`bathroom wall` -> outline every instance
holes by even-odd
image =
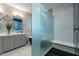
[[[32,15],[30,14],[25,17],[23,23],[24,21],[24,32],[28,34],[30,36],[32,36]],[[26,19],[27,19],[27,20],[26,21]]]
[[[28,22],[30,17],[31,17],[31,14],[27,12],[25,12],[15,8],[8,5],[4,3],[0,3],[0,7],[2,10],[4,14],[5,15],[9,15],[11,17],[11,21],[15,12],[16,15],[16,13],[20,15],[22,18],[23,22],[24,32],[28,32],[28,29],[30,34],[31,32],[31,28],[28,28],[28,23],[25,22]],[[4,30],[1,32],[6,32],[6,29],[4,25],[3,28],[4,26]],[[26,23],[26,27],[25,25]]]
[[[70,4],[66,3],[68,4],[64,3],[66,4],[53,4],[52,8],[53,8],[54,24],[54,41],[56,42],[60,42],[60,44],[65,44],[65,42],[72,43],[73,43],[73,4]]]

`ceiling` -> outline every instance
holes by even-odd
[[[32,13],[32,3],[6,3],[6,4],[19,9],[26,12],[31,13]],[[50,8],[56,7],[63,4],[58,3],[43,3],[43,5],[47,6],[47,9],[52,9]]]
[[[31,13],[32,13],[32,3],[6,3],[6,4],[19,9],[26,12]],[[66,6],[68,4],[64,3],[42,3],[43,5],[47,7],[47,9],[56,8],[56,7],[59,8],[63,6]]]
[[[59,7],[70,5],[69,3],[44,3],[42,4],[48,8],[49,9],[54,8],[58,7],[56,8],[61,8]],[[72,5],[72,4],[71,3],[71,5]]]
[[[25,12],[32,13],[31,9],[32,11],[32,4],[30,3],[6,3],[6,4],[18,9],[19,9]]]

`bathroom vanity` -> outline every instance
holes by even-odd
[[[18,33],[20,34],[17,33],[15,34],[1,34],[0,37],[0,54],[4,52],[9,51],[13,49],[17,48],[26,44],[28,43],[25,43],[29,40],[28,39],[27,35],[23,33]]]

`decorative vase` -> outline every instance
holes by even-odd
[[[12,25],[8,20],[6,25],[7,33],[10,34],[10,32]]]
[[[10,31],[7,31],[8,34],[10,34]]]

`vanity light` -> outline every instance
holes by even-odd
[[[19,16],[23,18],[23,14],[21,12],[17,11],[18,12],[14,12],[13,15],[14,16]]]
[[[0,12],[3,13],[5,11],[1,8],[0,7]]]

